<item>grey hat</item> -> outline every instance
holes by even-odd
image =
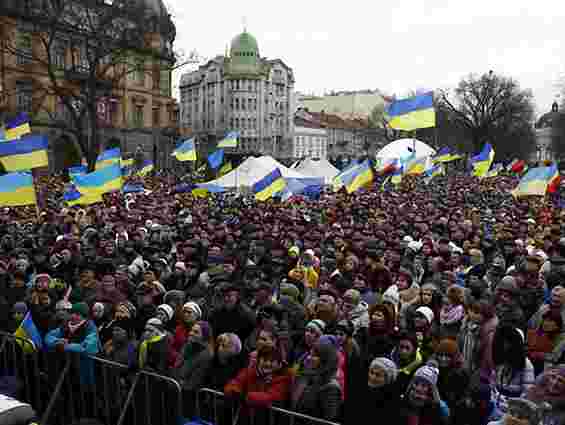
[[[518,285],[517,287],[516,279],[512,276],[507,275],[503,277],[499,283],[496,288],[501,290],[505,290],[514,293],[518,290]]]
[[[532,401],[521,398],[510,398],[507,400],[508,404],[508,411],[507,415],[518,418],[523,420],[526,419],[530,425],[538,425],[542,419],[543,413],[543,407],[538,405]]]
[[[390,384],[395,382],[397,378],[398,374],[398,369],[395,363],[391,360],[387,358],[383,357],[378,357],[373,360],[370,365],[370,369],[378,368],[382,369],[385,373],[385,378],[386,384]]]

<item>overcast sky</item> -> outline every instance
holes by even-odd
[[[177,32],[176,46],[186,51],[196,50],[201,55],[208,58],[224,53],[232,38],[242,31],[245,21],[248,31],[257,38],[261,55],[270,58],[280,58],[294,70],[297,91],[319,94],[331,90],[379,89],[388,94],[401,94],[420,88],[450,88],[470,72],[481,73],[491,70],[516,78],[523,87],[533,89],[538,112],[548,111],[559,90],[557,83],[565,74],[565,4],[556,0],[430,0],[360,1],[285,0],[276,2],[253,0],[227,1],[209,1],[165,0],[176,22]]]

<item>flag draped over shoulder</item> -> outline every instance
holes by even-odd
[[[33,178],[31,172],[15,172],[0,176],[0,206],[10,207],[17,206],[32,205],[36,204],[36,195],[33,183]]]
[[[41,135],[25,136],[18,140],[7,141],[0,144],[0,159],[6,171],[26,171],[35,168],[45,167],[48,166],[48,140],[46,136]]]
[[[175,157],[179,161],[196,161],[197,159],[196,151],[194,141],[192,138],[184,141],[175,149],[171,155]]]
[[[486,176],[493,161],[495,156],[495,151],[489,143],[486,143],[483,148],[481,152],[477,155],[471,158],[471,162],[473,169],[473,175],[479,177],[484,177]]]
[[[530,169],[521,179],[517,187],[511,192],[515,197],[532,196],[544,196],[551,182],[559,176],[558,170],[555,164],[548,167],[538,167]]]
[[[4,136],[7,141],[14,140],[18,139],[27,134],[31,133],[30,123],[30,119],[27,113],[19,113],[14,119],[10,120],[5,123],[5,132]]]
[[[260,201],[263,201],[268,199],[279,192],[283,191],[286,187],[286,182],[281,173],[278,167],[271,172],[267,175],[255,183],[253,185],[252,189],[255,195],[255,198]]]
[[[393,101],[386,110],[389,120],[388,122],[391,128],[407,131],[411,131],[422,128],[435,127],[436,123],[435,111],[433,103],[433,94],[432,92],[415,96],[410,98]]]

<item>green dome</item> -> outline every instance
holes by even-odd
[[[232,71],[238,73],[250,73],[257,72],[260,64],[258,44],[254,36],[245,31],[238,35],[232,40],[230,52],[231,66]]]

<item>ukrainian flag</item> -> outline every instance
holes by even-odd
[[[41,336],[37,328],[32,319],[30,311],[28,312],[20,325],[17,329],[14,334],[18,338],[17,342],[21,347],[23,351],[27,354],[42,350],[43,348],[43,341]]]
[[[477,155],[472,158],[471,161],[473,169],[473,175],[478,177],[482,177],[486,176],[495,156],[495,152],[491,145],[488,143],[484,145],[484,146],[481,152]]]
[[[220,148],[236,148],[238,143],[239,133],[235,131],[232,131],[226,135],[226,137],[219,142],[217,147]]]
[[[122,174],[121,169],[118,163],[112,165],[87,174],[73,176],[72,180],[75,185],[77,190],[84,196],[87,196],[89,200],[96,199],[100,199],[102,194],[114,191],[119,191],[122,187]]]
[[[222,163],[223,162],[224,154],[224,150],[222,149],[218,149],[218,150],[214,152],[208,156],[208,162],[211,168],[214,169],[218,169]]]
[[[83,165],[78,165],[80,166],[75,166],[71,167],[68,169],[69,175],[83,174],[87,172],[88,171],[87,167]]]
[[[349,166],[345,169],[333,179],[332,184],[334,191],[338,191],[344,186],[346,186],[348,182],[352,181],[353,177],[351,176],[355,171],[359,164],[355,163],[354,165]]]
[[[554,164],[548,167],[538,167],[530,169],[522,178],[516,188],[511,192],[513,196],[517,197],[526,196],[544,196],[547,190],[549,185],[555,177],[559,175],[556,165]]]
[[[425,171],[425,175],[429,177],[431,177],[440,176],[445,174],[445,170],[443,165],[441,164],[436,164],[430,168]]]
[[[389,124],[391,128],[407,131],[411,131],[422,128],[435,127],[435,112],[433,102],[433,93],[428,93],[392,102],[386,112],[389,118]]]
[[[193,139],[192,138],[186,140],[179,146],[175,149],[171,155],[175,157],[178,161],[196,161],[197,159],[196,153],[195,146]]]
[[[33,183],[33,178],[30,172],[15,172],[0,176],[0,206],[8,207],[13,206],[33,205],[36,204],[36,195]]]
[[[220,168],[219,172],[219,176],[222,176],[226,174],[232,170],[232,166],[231,162],[227,162]]]
[[[20,113],[12,120],[6,122],[5,127],[5,138],[7,141],[14,140],[18,139],[27,134],[31,133],[30,122],[29,116],[25,113]]]
[[[393,172],[390,182],[396,185],[401,184],[403,172],[403,168],[402,166],[398,168]]]
[[[485,177],[494,177],[498,176],[498,173],[502,171],[503,171],[504,167],[502,163],[497,163],[488,171]]]
[[[451,153],[451,151],[449,147],[443,147],[433,159],[432,161],[435,163],[444,163],[449,162],[460,159],[463,157],[460,155]]]
[[[260,201],[264,201],[270,198],[277,193],[280,192],[286,188],[286,183],[278,167],[270,173],[260,180],[258,182],[254,183],[252,189],[255,194],[255,198]]]
[[[149,160],[145,160],[142,166],[141,170],[138,171],[138,175],[143,176],[145,176],[149,174],[154,171],[154,166],[153,162]]]
[[[423,157],[423,158],[414,159],[410,161],[406,164],[405,170],[405,174],[408,175],[419,175],[423,174],[426,170],[427,157]]]
[[[115,148],[107,150],[98,155],[95,168],[98,170],[112,165],[121,162],[121,149],[119,148]]]
[[[35,168],[48,166],[48,140],[46,136],[40,135],[35,136],[28,136],[18,140],[8,141],[0,144],[0,159],[6,171],[26,171]]]
[[[373,181],[374,177],[372,169],[368,160],[366,160],[353,169],[353,172],[348,175],[349,181],[345,183],[347,192],[352,193],[365,186]]]

